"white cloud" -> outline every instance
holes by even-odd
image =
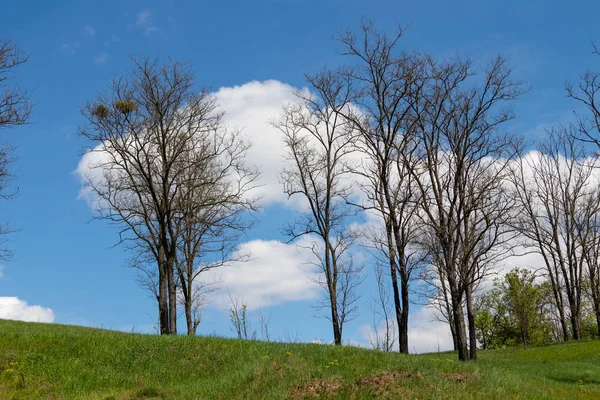
[[[433,309],[422,307],[420,309],[410,312],[409,317],[409,324],[408,341],[410,353],[424,353],[442,351],[448,351],[453,349],[453,343],[449,325],[444,322],[436,321]],[[370,347],[370,339],[374,338],[375,333],[372,326],[368,325],[363,325],[359,327],[359,331],[364,339],[364,342],[359,343],[360,347]],[[395,347],[397,350],[397,341]]]
[[[316,282],[315,268],[313,264],[314,257],[310,250],[303,247],[310,245],[311,238],[303,238],[295,244],[288,244],[278,241],[272,241],[254,240],[241,244],[238,249],[238,254],[251,254],[251,260],[231,266],[223,267],[205,274],[204,279],[209,281],[221,279],[224,289],[216,294],[213,304],[221,308],[227,308],[230,304],[230,298],[246,303],[249,310],[279,304],[290,301],[312,300],[319,297],[320,286]]]
[[[281,132],[269,123],[279,115],[284,105],[297,100],[294,94],[298,89],[278,81],[270,80],[263,82],[253,81],[240,86],[228,87],[223,87],[214,93],[217,101],[225,112],[225,124],[242,129],[244,134],[251,140],[252,146],[247,155],[247,162],[258,167],[262,173],[260,181],[261,186],[252,195],[258,195],[262,198],[264,206],[274,203],[303,208],[304,201],[299,196],[288,201],[279,180],[279,175],[285,163]],[[98,146],[95,151],[86,153],[81,159],[75,172],[83,183],[78,197],[85,198],[91,206],[95,203],[92,194],[83,187],[87,177],[102,180],[102,169],[89,167],[99,164],[103,158]],[[94,58],[94,62],[102,62],[109,56],[106,52]]]
[[[46,308],[36,305],[30,306],[27,302],[16,297],[0,297],[0,318],[2,319],[17,320],[31,322],[54,322],[54,313],[51,308]]]
[[[84,28],[85,31],[89,36],[94,37],[96,33],[96,29],[93,26],[89,25],[85,25]]]
[[[136,27],[143,30],[146,35],[149,35],[159,29],[153,24],[152,15],[151,11],[147,10],[143,10],[138,13],[136,19]]]
[[[289,199],[283,191],[283,186],[280,181],[280,174],[287,162],[283,142],[283,133],[270,123],[275,120],[282,114],[283,106],[301,102],[296,93],[301,92],[304,97],[309,95],[308,87],[298,88],[276,80],[261,81],[252,81],[239,86],[220,88],[215,94],[217,101],[226,113],[225,122],[229,125],[239,127],[251,139],[252,147],[248,152],[247,157],[248,162],[259,167],[262,173],[261,180],[262,186],[257,192],[262,196],[264,205],[277,203],[295,210],[308,210],[308,204],[303,196],[297,195]],[[351,161],[357,164],[366,161],[364,156],[354,152],[350,157]],[[356,180],[356,176],[351,179]]]
[[[74,173],[78,176],[81,184],[81,188],[77,198],[85,200],[89,207],[93,210],[98,210],[105,205],[101,200],[86,184],[88,182],[101,183],[104,179],[104,172],[102,168],[98,167],[105,160],[106,154],[102,150],[103,148],[101,144],[92,150],[85,153],[82,157]]]
[[[217,101],[226,112],[225,120],[227,124],[241,128],[252,141],[252,148],[248,151],[247,158],[249,163],[258,166],[262,173],[261,180],[262,186],[258,191],[262,197],[265,205],[272,203],[288,204],[287,197],[283,192],[283,188],[279,180],[279,175],[285,162],[281,132],[269,123],[281,113],[283,105],[298,101],[294,93],[299,89],[275,80],[269,80],[262,82],[254,81],[238,86],[220,88],[215,94]],[[299,201],[295,199],[291,201]]]
[[[409,349],[411,353],[419,353],[443,351],[453,350],[453,343],[449,325],[445,322],[436,321],[434,315],[434,310],[424,307],[409,314]]]
[[[93,63],[99,64],[103,63],[108,59],[109,55],[107,52],[102,52],[94,57],[93,61],[95,62]]]

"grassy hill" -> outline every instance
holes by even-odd
[[[480,361],[465,363],[458,363],[454,354],[446,353],[411,356],[384,353],[349,347],[338,348],[326,345],[266,343],[217,338],[160,337],[69,326],[16,322],[0,320],[0,399],[214,399],[267,398],[276,399],[331,398],[348,399],[357,398],[482,399],[596,399],[600,398],[600,341],[564,344],[527,349],[510,349],[480,352]]]

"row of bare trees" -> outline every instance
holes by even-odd
[[[509,132],[509,122],[515,117],[509,105],[528,89],[516,78],[504,57],[493,57],[485,68],[479,71],[468,58],[454,57],[439,60],[427,54],[400,50],[401,31],[392,37],[378,31],[368,22],[358,32],[346,31],[337,37],[349,62],[346,66],[307,76],[311,95],[299,94],[299,103],[287,107],[275,125],[283,131],[290,162],[282,177],[286,194],[303,196],[308,203],[290,237],[314,233],[319,239],[313,248],[325,277],[335,341],[341,344],[341,332],[357,297],[347,294],[357,288],[359,268],[350,269],[342,254],[350,251],[349,228],[357,221],[351,216],[363,210],[370,217],[367,246],[375,256],[381,273],[381,265],[387,265],[391,289],[386,288],[380,272],[378,280],[386,338],[377,346],[388,350],[397,339],[400,352],[408,352],[408,320],[412,282],[418,280],[418,291],[427,295],[429,305],[435,307],[449,324],[459,360],[476,359],[475,294],[485,278],[497,272],[499,263],[509,256],[535,252],[543,256],[565,338],[581,338],[581,303],[587,290],[598,316],[598,272],[600,191],[598,185],[596,159],[585,152],[586,141],[600,144],[598,131],[600,116],[596,95],[600,86],[597,74],[588,73],[582,76],[582,86],[569,88],[569,95],[585,104],[593,117],[579,120],[578,124],[552,131],[536,152],[525,153],[522,138]],[[388,308],[387,293],[393,297],[393,313]],[[397,330],[390,326],[389,315],[393,314]]]
[[[348,241],[338,233],[351,224],[348,208],[350,203],[370,213],[381,222],[384,232],[372,231],[370,245],[388,265],[400,351],[408,353],[408,326],[410,284],[419,268],[429,264],[434,268],[427,268],[429,280],[444,293],[460,359],[468,359],[467,335],[462,303],[466,301],[470,332],[474,332],[472,301],[473,288],[487,273],[491,265],[509,250],[505,245],[510,238],[507,221],[511,214],[512,203],[503,184],[507,166],[518,154],[518,139],[501,131],[502,125],[513,117],[501,104],[518,97],[523,91],[522,84],[514,81],[504,59],[500,57],[493,59],[479,83],[470,61],[457,58],[439,61],[427,55],[398,50],[402,32],[392,37],[376,31],[371,24],[364,24],[359,34],[347,30],[339,38],[345,54],[355,63],[335,71],[325,70],[307,79],[314,94],[301,98],[301,104],[287,109],[278,125],[283,130],[293,167],[282,176],[289,195],[300,193],[308,200],[310,207],[301,234],[317,232],[325,245],[314,252],[322,258],[333,319],[336,344],[341,341],[341,321],[338,311],[349,309],[343,299],[356,297],[339,295],[353,288],[350,279],[337,280],[337,276],[357,272],[335,264],[338,257],[337,247]],[[471,342],[471,357],[475,357],[476,346]],[[361,194],[349,189],[359,186]]]
[[[522,213],[515,226],[524,240],[523,246],[539,254],[544,261],[545,275],[550,283],[554,303],[563,340],[582,339],[582,313],[586,299],[591,301],[600,337],[599,267],[600,245],[600,183],[598,149],[600,145],[600,113],[598,93],[600,89],[600,74],[596,72],[587,72],[581,75],[579,83],[567,85],[567,95],[583,106],[582,111],[577,113],[575,122],[557,127],[548,132],[548,137],[540,143],[537,151],[520,158],[511,182]],[[598,49],[594,47],[594,53],[599,56]]]
[[[16,69],[27,61],[28,57],[15,43],[10,37],[6,38],[0,38],[0,130],[15,127],[27,123],[32,111],[31,103],[27,92],[15,84],[11,80]],[[14,178],[10,168],[14,160],[14,152],[12,146],[3,143],[0,147],[0,199],[6,200],[14,198],[16,191],[9,188],[10,184]],[[10,250],[3,246],[7,241],[6,236],[11,230],[7,224],[0,224],[0,246],[0,259],[5,260],[10,258],[12,254]]]
[[[402,30],[390,37],[367,22],[356,32],[348,30],[337,36],[348,64],[335,70],[325,69],[306,77],[310,91],[298,93],[297,102],[288,105],[273,123],[281,132],[289,164],[280,174],[286,195],[303,197],[303,209],[286,231],[291,241],[308,234],[325,295],[321,305],[332,325],[334,342],[341,345],[344,325],[356,315],[363,265],[354,249],[358,244],[367,247],[378,264],[380,296],[386,328],[385,350],[397,340],[399,352],[408,353],[408,319],[412,293],[420,291],[449,324],[460,360],[476,359],[475,295],[485,278],[496,272],[499,263],[511,254],[535,252],[543,257],[565,339],[581,337],[581,307],[583,297],[591,297],[600,322],[599,220],[600,200],[595,158],[584,151],[589,142],[599,144],[598,75],[584,74],[581,85],[569,87],[569,95],[583,103],[592,116],[553,131],[537,151],[525,155],[521,137],[507,132],[514,115],[509,104],[526,91],[502,56],[493,57],[482,70],[461,56],[438,59],[425,53],[401,50]],[[224,126],[218,105],[206,91],[198,91],[188,65],[170,61],[163,65],[151,59],[137,59],[133,71],[113,81],[108,93],[85,105],[83,113],[89,123],[80,132],[94,144],[87,154],[90,172],[85,186],[94,194],[97,216],[119,226],[120,242],[129,247],[142,284],[157,298],[161,333],[177,333],[177,305],[183,305],[189,334],[194,334],[200,319],[195,313],[206,289],[201,274],[247,256],[235,252],[237,238],[253,224],[247,213],[257,207],[252,195],[259,174],[243,160],[249,145],[240,132]],[[362,215],[369,220],[366,231],[357,229]],[[387,309],[389,293],[394,311]]]
[[[473,316],[473,293],[481,279],[490,273],[496,263],[509,254],[537,254],[543,262],[544,268],[537,272],[549,282],[552,295],[550,311],[557,313],[557,327],[561,333],[562,340],[581,339],[583,311],[586,302],[591,301],[597,324],[600,320],[598,313],[598,271],[600,192],[599,158],[594,152],[598,144],[597,94],[600,87],[597,73],[587,72],[581,76],[581,84],[567,86],[568,95],[584,104],[584,114],[577,116],[576,122],[550,129],[534,150],[526,153],[517,141],[499,141],[498,145],[506,147],[497,159],[484,154],[485,162],[489,164],[488,177],[483,176],[481,182],[488,182],[480,193],[488,198],[486,204],[480,201],[483,226],[483,248],[488,247],[474,266],[465,291],[470,343],[470,358],[475,358],[476,345]],[[445,287],[444,280],[438,281],[439,289],[434,301],[444,320],[457,327],[451,331],[460,356],[466,350],[461,345],[456,318],[461,317],[452,311],[463,307],[451,304],[452,284],[447,278],[449,289]],[[498,77],[491,80],[487,79],[486,88],[499,82]],[[436,278],[451,270],[438,267]],[[464,227],[461,234],[468,238],[468,228]],[[507,118],[494,117],[494,123]],[[519,93],[515,91],[508,96],[513,98]],[[485,145],[477,150],[491,148]],[[596,325],[600,337],[600,324]],[[466,127],[462,127],[462,132],[467,132]],[[444,246],[436,246],[439,251]]]
[[[194,78],[187,65],[172,61],[163,64],[151,59],[136,59],[133,70],[112,82],[109,91],[84,106],[82,112],[88,122],[80,131],[93,144],[87,153],[89,173],[85,183],[88,190],[94,194],[97,217],[114,223],[119,229],[120,243],[125,244],[132,253],[131,265],[139,269],[140,283],[155,295],[158,303],[160,334],[177,334],[177,312],[179,303],[183,303],[188,334],[193,335],[199,322],[196,312],[207,284],[200,279],[202,273],[243,256],[233,252],[237,237],[252,224],[245,211],[254,210],[256,202],[250,192],[255,186],[258,172],[243,160],[249,145],[240,132],[226,128],[222,122],[222,114],[214,100],[207,92],[196,88]]]
[[[600,178],[597,151],[600,146],[600,73],[585,72],[577,84],[568,85],[566,94],[582,106],[573,123],[551,129],[534,152],[525,153],[521,138],[508,132],[509,123],[514,117],[509,104],[527,90],[501,56],[492,58],[481,71],[468,59],[456,56],[443,59],[401,49],[402,30],[391,36],[376,30],[371,22],[354,31],[344,31],[337,37],[348,64],[335,70],[324,69],[306,77],[311,92],[300,92],[296,103],[288,105],[273,123],[282,132],[289,163],[281,175],[286,195],[303,197],[305,208],[286,230],[291,241],[308,234],[325,295],[321,304],[332,325],[334,342],[341,345],[344,325],[356,315],[363,266],[353,249],[359,244],[368,248],[377,262],[379,299],[386,327],[382,349],[391,350],[397,339],[399,352],[408,353],[408,319],[412,292],[421,291],[449,324],[459,360],[476,359],[475,295],[485,278],[496,272],[498,264],[509,255],[535,253],[542,258],[563,340],[582,338],[582,311],[586,301],[590,300],[600,333]],[[254,223],[248,212],[256,209],[258,171],[244,161],[249,144],[240,132],[224,125],[222,112],[209,92],[197,88],[190,66],[170,60],[165,64],[139,57],[131,71],[113,81],[107,93],[84,105],[82,112],[87,121],[80,133],[92,143],[86,155],[89,171],[85,184],[93,196],[97,216],[118,226],[119,241],[131,251],[131,265],[139,271],[139,281],[158,301],[160,334],[177,334],[178,307],[183,308],[188,334],[194,335],[200,321],[198,312],[212,286],[201,277],[207,271],[248,257],[235,251],[239,236]],[[26,93],[7,83],[13,70],[28,59],[10,39],[0,40],[0,129],[25,124],[32,110]],[[13,194],[6,191],[12,154],[10,147],[0,148],[0,198],[10,198]],[[357,231],[358,215],[368,216],[368,230]]]

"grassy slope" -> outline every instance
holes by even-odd
[[[17,322],[0,320],[0,399],[68,398],[85,399],[165,399],[310,398],[319,395],[326,398],[390,398],[457,399],[462,398],[533,399],[537,398],[600,399],[600,341],[556,345],[525,350],[515,349],[481,352],[478,362],[458,363],[454,354],[448,353],[408,356],[384,353],[354,348],[304,344],[289,344],[254,342],[217,338],[162,337],[123,333],[78,327]]]

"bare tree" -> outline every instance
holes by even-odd
[[[208,282],[195,279],[193,282],[192,291],[187,293],[187,297],[183,295],[183,290],[180,290],[179,304],[183,307],[186,320],[187,329],[187,333],[190,337],[196,335],[197,329],[201,322],[203,313],[205,309],[210,302],[210,298],[212,294],[222,289],[220,285],[221,281],[217,280]]]
[[[523,158],[516,169],[517,173],[513,180],[516,194],[524,213],[517,226],[524,237],[528,239],[527,245],[535,249],[543,258],[554,295],[555,304],[559,311],[564,340],[568,340],[569,334],[564,309],[568,310],[572,337],[577,340],[581,338],[581,315],[583,282],[586,257],[592,262],[595,243],[590,236],[595,230],[590,224],[598,206],[594,197],[598,187],[591,181],[595,163],[586,158],[583,143],[577,141],[571,127],[561,127],[550,131],[547,139],[539,145],[539,151]]]
[[[256,210],[256,199],[250,193],[256,186],[256,181],[259,175],[256,169],[246,164],[244,160],[249,145],[237,132],[221,130],[220,132],[205,131],[204,135],[196,135],[190,143],[190,149],[186,153],[191,159],[186,161],[187,167],[178,177],[176,186],[180,187],[177,208],[178,212],[175,218],[179,237],[176,268],[186,320],[188,335],[194,335],[199,321],[192,316],[197,303],[207,295],[207,286],[197,282],[202,273],[218,268],[233,262],[241,262],[248,258],[247,254],[235,252],[239,236],[253,225],[253,220],[249,218],[248,212]]]
[[[576,134],[577,138],[585,142],[594,144],[600,150],[600,71],[588,71],[581,74],[578,85],[571,83],[566,86],[567,96],[575,100],[585,107],[587,114],[581,115],[577,115],[578,119],[573,133]],[[593,54],[600,57],[600,48],[597,44],[593,44]]]
[[[513,80],[505,59],[497,56],[484,71],[483,82],[478,85],[471,61],[458,58],[438,62],[429,57],[427,68],[427,81],[416,94],[413,110],[414,123],[410,125],[419,139],[420,161],[412,170],[421,195],[421,220],[438,246],[436,257],[447,281],[459,359],[464,361],[475,357],[476,345],[472,331],[471,355],[468,350],[463,304],[471,296],[475,284],[488,273],[493,260],[505,253],[508,229],[506,222],[512,212],[503,183],[509,162],[517,155],[518,142],[513,136],[500,132],[501,125],[514,117],[511,111],[500,107],[502,103],[515,99],[523,92],[522,84]]]
[[[588,114],[577,115],[577,121],[571,129],[577,138],[585,143],[590,143],[597,148],[596,150],[600,149],[600,71],[589,70],[581,74],[578,85],[572,83],[568,84],[566,88],[568,96],[583,105]],[[598,227],[593,225],[598,221],[595,213],[587,216],[592,219],[588,227],[591,231],[591,237],[584,243],[586,261],[588,268],[588,274],[590,293],[594,306],[598,327],[598,331],[600,335],[600,290],[598,262],[597,257],[599,253],[598,247],[600,244],[597,240],[597,235],[596,231]],[[593,55],[600,57],[600,48],[596,43],[592,43]],[[595,203],[595,199],[591,199],[591,203]]]
[[[0,38],[0,129],[13,127],[25,124],[29,118],[31,111],[31,104],[27,92],[20,89],[18,85],[9,85],[11,76],[15,69],[22,64],[26,62],[28,58],[22,50],[10,38]],[[14,177],[10,170],[10,167],[14,160],[14,149],[10,145],[2,144],[0,148],[0,199],[11,199],[16,195],[16,191],[9,191],[9,186]],[[6,243],[5,235],[11,231],[8,225],[4,224],[0,226],[0,245]],[[0,259],[5,260],[10,258],[12,253],[5,246],[0,249]]]
[[[306,200],[308,208],[287,231],[292,239],[305,235],[313,235],[319,238],[310,246],[323,278],[319,282],[327,292],[323,304],[329,311],[326,315],[332,323],[335,345],[341,345],[344,324],[355,315],[357,303],[356,288],[360,282],[360,268],[355,266],[349,251],[355,238],[348,226],[353,211],[346,201],[351,192],[351,184],[346,177],[348,172],[345,166],[353,149],[352,127],[340,113],[341,108],[348,107],[351,93],[349,85],[343,74],[325,71],[306,78],[315,93],[306,95],[298,93],[300,103],[286,106],[280,119],[273,124],[283,132],[285,148],[288,152],[289,164],[281,175],[285,193],[290,197],[297,195]]]
[[[393,292],[395,316],[399,332],[399,352],[408,353],[409,282],[416,267],[422,263],[425,255],[421,247],[415,246],[420,227],[415,223],[419,193],[413,181],[411,166],[415,161],[414,152],[417,147],[409,125],[414,121],[409,117],[416,93],[424,82],[422,74],[422,60],[417,55],[399,51],[398,46],[403,33],[401,28],[396,35],[390,37],[375,30],[373,23],[362,23],[359,34],[347,30],[337,38],[344,47],[343,53],[357,62],[356,68],[347,71],[356,91],[354,99],[360,110],[344,114],[359,134],[356,144],[364,158],[362,165],[353,171],[362,178],[364,191],[367,200],[362,209],[375,210],[384,222],[385,236],[378,246],[386,256]]]
[[[18,66],[26,62],[28,58],[24,52],[13,42],[11,38],[0,38],[0,128],[7,128],[22,125],[26,123],[31,113],[31,105],[28,94],[16,85],[9,85],[10,76]]]
[[[269,342],[272,340],[269,326],[271,318],[271,313],[267,316],[264,315],[262,309],[261,309],[258,316],[261,333],[261,337],[263,341]]]
[[[85,183],[87,188],[96,198],[96,217],[113,223],[119,229],[119,241],[137,254],[148,254],[156,269],[146,276],[156,280],[161,334],[176,334],[178,277],[175,272],[178,259],[178,246],[180,237],[181,199],[187,188],[195,186],[186,180],[188,171],[196,171],[206,165],[203,157],[192,157],[189,153],[207,148],[214,149],[230,141],[228,133],[221,128],[221,116],[213,99],[208,93],[195,89],[195,80],[188,65],[170,60],[164,65],[153,59],[134,59],[134,69],[113,81],[108,92],[86,104],[81,111],[89,123],[81,129],[81,135],[90,140],[93,146],[87,155],[89,172]],[[221,154],[217,149],[209,154]]]
[[[586,266],[584,273],[586,282],[584,288],[592,302],[593,312],[595,316],[597,325],[598,336],[600,336],[600,186],[595,189],[591,190],[584,204],[581,208],[577,219],[578,229],[578,234],[581,244]]]

